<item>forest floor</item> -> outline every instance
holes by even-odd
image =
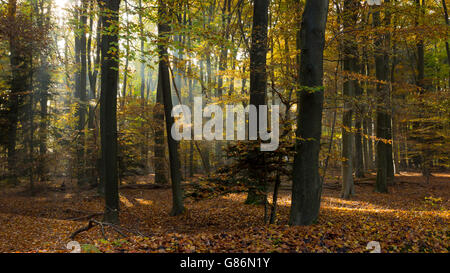
[[[91,229],[81,232],[73,239],[81,243],[83,252],[367,252],[366,245],[371,241],[379,241],[382,252],[450,252],[450,174],[434,174],[428,184],[416,173],[403,173],[396,177],[396,185],[390,187],[390,194],[380,194],[373,191],[373,177],[357,182],[355,188],[356,195],[350,200],[340,199],[340,189],[337,181],[326,182],[323,194],[320,216],[317,224],[305,227],[288,227],[290,192],[286,190],[280,191],[277,225],[263,225],[264,207],[244,204],[245,193],[234,193],[196,201],[191,198],[185,200],[186,214],[174,217],[169,216],[171,205],[171,189],[122,189],[120,193],[121,205],[120,228],[107,226],[94,225]],[[101,222],[101,215],[95,216],[103,211],[103,200],[92,191],[81,191],[68,187],[65,192],[46,189],[31,197],[23,187],[0,189],[0,252],[69,252],[66,247],[72,233],[88,224],[88,216]]]

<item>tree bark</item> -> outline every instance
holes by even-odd
[[[370,170],[374,169],[374,156],[373,133],[373,107],[371,103],[369,103],[367,113],[364,120],[364,123],[366,127],[368,139],[367,140],[367,152],[366,169]],[[365,73],[366,77],[370,76],[370,66],[366,52],[364,52],[364,59]],[[373,94],[373,90],[368,80],[366,81],[366,100],[370,102],[370,98]]]
[[[257,131],[259,132],[259,105],[265,105],[267,88],[267,75],[266,71],[267,51],[268,11],[270,1],[266,0],[260,0],[258,1],[254,1],[253,15],[252,35],[250,53],[250,104],[255,106],[258,114],[257,123]],[[250,187],[248,193],[246,203],[257,204],[265,202],[266,196],[257,193],[257,189],[254,187]],[[265,192],[266,185],[257,185],[260,188],[261,192]],[[254,152],[248,156],[255,157],[259,156],[255,150]],[[258,175],[254,175],[254,177],[258,177]],[[258,181],[259,184],[263,181]]]
[[[159,58],[159,75],[161,83],[161,87],[164,106],[165,121],[169,152],[170,171],[172,186],[172,209],[170,215],[175,216],[184,213],[183,196],[183,192],[181,186],[181,180],[180,163],[178,149],[178,142],[174,140],[171,134],[171,129],[174,123],[174,119],[171,114],[172,108],[172,100],[170,82],[170,77],[168,67],[169,63],[168,60],[167,39],[170,28],[166,22],[167,10],[163,0],[159,0],[158,9],[158,16],[159,20],[158,25],[158,34],[159,42],[158,46]]]
[[[145,123],[144,106],[146,105],[145,92],[145,64],[144,57],[145,51],[144,26],[142,16],[142,0],[138,0],[139,7],[139,21],[140,43],[140,69],[139,67],[140,75],[140,87],[141,99],[142,117],[143,123]],[[141,145],[141,151],[142,165],[147,173],[148,167],[148,133],[146,129],[143,133],[143,142]],[[145,128],[144,124],[141,125]]]
[[[125,99],[127,94],[128,76],[129,61],[130,43],[128,35],[129,36],[130,35],[129,30],[129,18],[128,7],[128,3],[129,2],[125,1],[125,14],[126,12],[125,18],[126,22],[125,24],[126,36],[127,34],[125,51],[126,51],[125,55],[125,59],[124,74],[122,86],[122,95],[121,106],[124,107],[125,103]]]
[[[342,137],[342,175],[343,179],[341,197],[347,199],[349,199],[354,193],[353,168],[353,148],[354,150],[353,144],[355,139],[352,130],[353,109],[352,100],[359,88],[357,80],[351,79],[346,79],[343,85],[344,105]],[[350,74],[359,72],[357,62],[358,50],[352,30],[356,24],[358,13],[358,1],[354,0],[344,0],[344,12],[345,16],[343,21],[344,31],[350,33],[344,36],[343,47],[344,59],[343,61],[344,71]]]
[[[424,40],[421,36],[417,43],[417,85],[419,88],[419,94],[422,95],[424,94],[428,87],[425,81],[425,75]],[[425,177],[429,177],[431,174],[430,166],[431,164],[430,153],[426,147],[425,148],[426,144],[422,136],[419,136],[418,142],[421,144],[420,153],[417,157],[417,161],[420,162],[422,174]],[[425,17],[425,0],[416,0],[416,4],[419,11],[418,17],[420,24]],[[415,122],[414,128],[418,130],[427,125]],[[420,115],[419,118],[423,118]]]
[[[94,8],[95,4],[94,0],[90,0],[90,16],[89,25],[90,33],[87,46],[87,62],[89,85],[89,93],[88,100],[97,100],[97,84],[98,68],[100,64],[101,38],[101,16],[98,16],[96,30],[96,43],[95,56],[92,64],[91,58],[93,26],[94,18]],[[100,171],[97,164],[98,160],[97,144],[98,128],[95,122],[96,105],[89,103],[88,110],[88,128],[91,133],[90,134],[91,139],[90,144],[87,149],[87,154],[90,159],[89,165],[91,169],[90,173],[89,182],[92,187],[98,187],[98,175]]]
[[[8,166],[8,179],[12,184],[16,184],[18,182],[17,177],[18,176],[16,163],[16,149],[17,127],[19,119],[19,109],[25,92],[28,91],[29,64],[30,65],[28,53],[30,50],[21,40],[20,34],[19,34],[12,31],[8,33],[10,56],[10,62],[12,74],[10,86],[11,92],[8,101],[8,112],[7,116],[8,120],[8,139],[7,148],[8,152],[7,156]],[[10,0],[8,3],[8,10],[7,12],[8,20],[12,27],[13,30],[19,22],[16,17],[17,4],[17,0]]]
[[[449,19],[448,11],[445,0],[442,0],[442,4],[444,13],[445,21],[447,26],[450,26]],[[448,63],[450,66],[450,47],[448,41],[445,42],[446,47],[446,51],[447,55]],[[449,70],[448,82],[449,88],[450,86],[450,72]]]
[[[101,70],[101,93],[100,104],[101,140],[102,158],[101,163],[103,184],[105,188],[105,208],[104,221],[115,224],[119,222],[119,204],[118,181],[117,156],[117,95],[119,75],[118,72],[119,67],[118,54],[118,46],[119,39],[116,26],[119,24],[119,14],[120,0],[111,0],[106,2],[100,1],[100,7],[102,11],[102,25],[107,32],[103,34],[102,39]]]
[[[292,202],[289,221],[290,225],[310,225],[317,221],[319,213],[322,188],[322,183],[319,173],[319,158],[322,118],[323,103],[324,99],[323,80],[323,55],[325,40],[325,32],[328,10],[328,0],[307,0],[301,23],[301,27],[297,37],[297,48],[301,51],[301,55],[297,57],[299,68],[299,92],[298,96],[299,100],[297,129],[296,152],[294,160],[293,177]]]
[[[389,94],[388,93],[388,89],[386,82],[388,79],[387,74],[389,69],[386,61],[384,52],[386,49],[384,42],[384,37],[380,35],[375,42],[375,50],[376,76],[377,80],[385,82],[383,83],[377,83],[377,105],[376,134],[377,138],[376,147],[376,152],[377,174],[375,189],[377,192],[386,193],[388,192],[388,170],[387,153],[388,151],[386,141],[388,140],[387,109],[383,106],[387,103],[385,100]],[[379,7],[377,7],[373,14],[373,23],[374,27],[379,27],[381,24]]]
[[[78,108],[76,114],[78,118],[77,131],[78,129],[77,158],[78,163],[77,168],[77,183],[79,186],[84,185],[86,180],[85,169],[85,136],[84,131],[86,115],[86,110],[87,98],[86,94],[87,76],[87,60],[86,56],[87,42],[86,38],[87,10],[87,0],[82,0],[81,7],[77,24],[77,37],[75,38],[78,43],[78,51],[76,55],[78,55],[77,63],[76,96],[78,100]]]
[[[51,77],[49,72],[49,68],[48,57],[44,54],[40,53],[40,66],[37,74],[38,82],[39,97],[40,111],[39,134],[39,154],[38,173],[40,181],[45,181],[48,179],[47,152],[48,124],[48,108],[47,104],[49,95],[49,90],[51,82]],[[44,10],[43,6],[44,2],[42,1],[37,9],[38,9],[39,16],[38,23],[39,27],[44,27],[44,22],[50,15],[50,10],[47,10],[48,14],[44,14]]]
[[[216,95],[217,99],[221,100],[223,93],[224,78],[224,74],[226,69],[228,58],[228,50],[227,45],[222,45],[219,58],[219,63],[218,82],[217,93]],[[232,11],[228,10],[230,0],[224,0],[222,10],[222,29],[225,40],[228,40],[229,36],[230,12]],[[216,163],[219,165],[223,163],[223,158],[222,145],[221,141],[216,141],[215,146]]]
[[[164,129],[164,119],[162,85],[161,78],[158,71],[157,89],[156,96],[156,104],[154,110],[154,117],[157,122],[154,131],[155,137],[154,154],[155,184],[168,184],[167,177],[165,159],[165,152]]]

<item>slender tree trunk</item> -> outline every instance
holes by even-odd
[[[156,98],[156,104],[154,110],[154,117],[157,122],[154,131],[155,136],[154,155],[155,182],[155,183],[160,184],[167,184],[167,170],[165,162],[165,152],[164,129],[164,118],[162,81],[159,71],[158,74]]]
[[[210,156],[208,144],[207,142],[205,146],[204,144],[202,148],[200,151],[200,146],[196,143],[197,148],[202,159],[203,167],[204,171],[208,174],[211,170]],[[209,86],[211,82],[210,74],[208,73],[206,76],[206,80],[208,85],[206,88],[203,82],[204,82],[204,63],[202,59],[200,62],[200,75],[201,81],[202,95],[207,97],[205,98],[210,98]]]
[[[364,172],[364,166],[363,143],[363,125],[362,127],[364,111],[361,110],[365,108],[358,103],[359,107],[356,107],[360,110],[356,113],[355,122],[355,127],[356,131],[355,136],[355,161],[354,159],[355,167],[355,175],[357,178],[361,178],[365,177]],[[356,82],[355,96],[357,101],[360,101],[363,91],[362,87]]]
[[[387,170],[387,181],[389,185],[393,185],[395,176],[394,172],[393,147],[392,115],[392,107],[391,103],[392,91],[392,72],[390,64],[391,46],[391,33],[389,29],[391,25],[391,10],[392,6],[389,0],[385,0],[385,5],[386,5],[384,22],[386,29],[385,39],[384,62],[386,77],[388,81],[387,89],[388,93],[386,100],[386,118],[385,122],[386,130],[386,138],[388,141],[386,144],[386,152],[387,160],[386,158]]]
[[[448,11],[445,0],[442,0],[442,4],[444,13],[445,21],[447,26],[450,26],[449,19]],[[445,42],[446,47],[446,51],[448,60],[448,64],[450,65],[450,47],[448,41]],[[449,70],[448,81],[448,85],[450,89],[450,72]]]
[[[9,35],[10,62],[12,74],[10,86],[11,88],[11,92],[8,101],[8,108],[9,110],[7,115],[8,121],[8,141],[7,145],[8,153],[8,174],[9,180],[12,184],[16,184],[18,182],[17,177],[18,175],[16,163],[16,147],[17,127],[19,119],[19,110],[23,95],[28,90],[29,64],[27,53],[28,48],[25,47],[21,41],[21,37],[17,33],[11,32]],[[17,23],[16,18],[17,0],[10,0],[8,3],[8,20],[13,27]]]
[[[174,119],[171,114],[172,108],[172,100],[170,84],[170,77],[168,67],[169,63],[168,61],[167,42],[167,34],[170,30],[170,28],[163,18],[165,18],[167,11],[166,7],[162,0],[159,0],[158,11],[158,16],[159,20],[158,25],[158,37],[160,41],[158,46],[159,56],[159,71],[164,107],[165,121],[169,152],[170,171],[172,186],[172,209],[170,215],[175,216],[184,213],[183,196],[183,192],[181,186],[181,180],[180,163],[178,149],[178,142],[174,140],[171,134],[171,129],[174,123]]]
[[[37,74],[38,82],[39,97],[40,111],[39,134],[39,150],[38,173],[40,181],[46,181],[48,178],[47,153],[48,120],[48,108],[47,104],[49,95],[49,90],[51,82],[51,77],[49,72],[49,68],[48,57],[44,54],[40,53],[40,66]],[[50,10],[47,10],[49,14],[45,15],[43,7],[43,0],[38,8],[39,17],[38,22],[39,27],[43,27],[46,16],[50,16]]]
[[[142,117],[143,123],[145,123],[144,105],[146,105],[145,94],[145,70],[144,53],[145,49],[144,30],[144,26],[142,18],[142,0],[138,0],[139,7],[139,21],[140,43],[140,69],[139,67],[140,75],[140,87],[141,99]],[[147,173],[148,167],[148,133],[146,129],[143,133],[144,135],[143,142],[141,146],[141,150],[142,164]],[[142,124],[143,128],[145,128],[144,124]]]
[[[220,52],[219,61],[218,84],[216,97],[220,100],[223,94],[224,77],[223,75],[226,69],[228,57],[228,49],[226,45],[222,45],[222,48]],[[232,0],[224,0],[222,10],[222,30],[224,35],[224,39],[228,41],[229,35],[229,26],[230,22],[229,13],[231,11],[227,11],[228,3]],[[222,145],[221,141],[216,141],[215,148],[216,162],[220,165],[223,161]]]
[[[27,89],[29,93],[27,96],[28,102],[26,106],[26,117],[28,122],[26,138],[27,142],[25,145],[28,146],[28,165],[29,163],[28,171],[30,190],[31,195],[34,196],[35,192],[34,171],[34,116],[34,99],[35,95],[33,83],[33,72],[34,74],[33,60],[34,40],[30,40],[30,50],[26,53],[28,57],[29,67],[27,83],[28,84]],[[33,3],[34,5],[34,11],[37,15],[39,13],[37,3]],[[31,21],[33,24],[33,18],[34,14],[31,12]]]
[[[155,183],[160,184],[168,184],[167,174],[168,176],[166,165],[165,155],[164,126],[164,105],[163,94],[162,79],[161,74],[158,70],[157,86],[156,99],[156,104],[154,110],[154,117],[157,122],[154,131],[155,138],[154,153],[154,161],[155,179]]]
[[[29,148],[28,155],[28,161],[29,167],[28,171],[30,186],[30,192],[33,197],[35,193],[34,176],[34,171],[33,173],[34,167],[34,110],[33,108],[34,102],[33,77],[32,51],[30,51],[30,59],[29,57],[30,64],[30,68],[28,81],[27,81],[29,85],[27,89],[31,92],[27,95],[28,99],[27,111],[28,123],[28,150]]]
[[[126,22],[125,24],[126,36],[127,36],[126,40],[125,53],[125,59],[124,74],[123,79],[121,97],[122,95],[121,104],[122,109],[125,105],[126,98],[127,92],[128,79],[129,59],[130,45],[129,34],[130,36],[129,29],[129,20],[128,3],[129,2],[125,1],[125,18]]]
[[[367,132],[368,140],[367,138],[368,150],[368,160],[366,161],[367,167],[367,169],[372,170],[375,168],[374,159],[374,151],[373,130],[373,106],[369,103],[368,109],[365,120],[366,128],[367,128]],[[369,82],[367,81],[366,97],[369,101],[369,98],[373,95],[373,91],[371,86]],[[370,76],[370,65],[366,59],[366,76]]]
[[[142,0],[138,0],[139,14],[139,21],[140,41],[140,70],[140,85],[141,97],[142,103],[144,103],[145,97],[145,73],[144,52],[145,48],[144,33],[144,26],[142,18]]]
[[[421,36],[417,43],[417,72],[418,70],[417,79],[417,85],[420,89],[418,94],[423,95],[428,87],[424,82],[425,78],[424,40]],[[423,136],[419,136],[418,142],[421,144],[420,153],[417,159],[421,166],[422,175],[427,178],[431,175],[430,166],[431,163],[430,160],[429,152],[425,146],[426,146]],[[425,0],[416,0],[417,7],[419,10],[418,19],[422,25],[425,17]],[[422,123],[416,123],[414,127],[418,130],[420,130],[419,128],[425,127],[426,125]]]
[[[189,103],[191,107],[193,106],[194,96],[193,97],[194,87],[194,80],[192,76],[193,71],[192,70],[192,66],[193,64],[191,59],[189,59],[188,69],[187,73],[189,78],[188,82],[189,94]],[[194,137],[193,132],[192,130],[191,140],[189,143],[189,177],[193,177],[194,173]],[[191,36],[189,32],[188,35],[187,40],[188,46],[187,44],[188,50],[191,50]],[[190,17],[188,20],[189,26],[190,27],[192,26],[192,22]],[[189,13],[189,5],[187,5],[187,9]]]
[[[101,15],[97,20],[95,57],[92,64],[91,56],[92,46],[92,41],[94,14],[93,16],[95,1],[91,0],[90,4],[91,6],[91,12],[89,25],[90,33],[87,48],[88,71],[89,85],[89,100],[97,100],[97,84],[98,68],[100,64],[101,38]],[[97,140],[98,136],[98,129],[95,122],[96,105],[89,103],[88,126],[90,133],[91,142],[87,149],[87,155],[89,156],[90,160],[89,164],[91,168],[89,182],[92,187],[98,186],[98,175],[100,172],[98,164]]]
[[[250,53],[250,104],[256,106],[258,116],[257,123],[258,133],[259,131],[259,106],[266,104],[267,80],[266,66],[267,52],[268,11],[269,5],[269,1],[267,0],[254,1],[253,14],[253,18],[252,35]],[[257,188],[251,187],[248,192],[246,203],[255,204],[264,203],[266,200],[266,196],[257,193]],[[265,192],[266,185],[262,185],[258,185],[260,192]],[[259,156],[256,150],[249,156],[255,158]],[[253,174],[254,177],[259,177],[259,174]],[[263,173],[261,176],[266,177]],[[259,184],[263,181],[258,181]]]
[[[352,133],[352,124],[353,114],[352,97],[354,97],[359,87],[357,81],[353,79],[346,79],[343,86],[344,106],[342,136],[342,174],[343,180],[341,197],[347,199],[351,197],[354,193],[353,168],[353,144],[355,139]],[[346,15],[343,21],[344,28],[344,32],[349,32],[350,34],[345,35],[343,43],[344,59],[343,64],[345,72],[352,73],[359,72],[357,68],[357,61],[358,50],[355,41],[355,36],[351,34],[357,20],[358,1],[354,0],[344,0],[344,14]]]
[[[87,76],[87,61],[86,54],[87,42],[86,38],[87,10],[87,0],[82,0],[80,11],[77,12],[77,19],[80,22],[76,22],[77,26],[76,31],[77,33],[75,39],[76,46],[75,51],[77,68],[76,79],[76,97],[78,100],[78,106],[76,114],[78,121],[77,128],[78,132],[77,139],[77,183],[80,187],[85,184],[86,177],[85,172],[85,136],[84,131],[86,115],[86,106],[87,98],[86,94]]]
[[[47,105],[49,93],[50,80],[50,76],[48,72],[48,64],[45,56],[41,59],[42,65],[41,63],[40,75],[38,76],[40,81],[40,96],[39,100],[40,106],[40,112],[39,135],[39,158],[40,156],[39,165],[39,171],[40,181],[46,181],[48,178],[48,172],[46,154],[47,156],[47,146],[48,124],[48,107]]]
[[[338,73],[341,61],[338,61],[336,65],[335,71],[334,84],[334,108],[331,127],[329,144],[328,147],[328,154],[325,160],[322,177],[321,179],[323,184],[324,183],[326,176],[330,158],[332,153],[334,138],[336,122],[337,117],[338,105],[337,98],[338,100]],[[339,59],[341,59],[341,52],[339,52]]]
[[[398,131],[399,125],[396,117],[395,108],[392,104],[390,108],[392,125],[391,129],[392,137],[392,142],[391,146],[393,150],[392,152],[394,173],[392,173],[392,182],[394,182],[394,178],[395,174],[400,174],[400,169],[399,146],[400,148],[399,142],[400,138],[399,137],[399,129]],[[395,41],[393,47],[393,55],[391,68],[390,73],[390,83],[391,97],[394,98],[394,87],[393,83],[395,82],[395,69],[397,62],[397,51]]]
[[[364,172],[367,172],[371,167],[371,160],[369,154],[369,142],[370,136],[368,131],[369,121],[369,116],[371,107],[368,104],[367,96],[365,98],[367,102],[362,104],[361,110],[362,112],[362,131],[363,137],[362,137],[364,168]],[[361,75],[367,76],[367,64],[366,47],[363,47],[362,54]],[[367,79],[364,82],[364,89],[361,91],[367,95],[369,87]],[[367,22],[369,16],[365,17],[367,18]]]
[[[377,83],[377,109],[376,134],[377,138],[376,147],[377,176],[375,190],[378,192],[386,193],[388,190],[388,170],[387,153],[388,151],[386,142],[388,139],[387,124],[387,110],[384,106],[386,103],[385,99],[388,97],[388,86],[384,83]],[[375,42],[375,50],[376,76],[377,80],[387,82],[387,77],[388,66],[385,62],[384,50],[386,50],[384,43],[384,37],[380,36]],[[374,27],[379,27],[381,24],[379,7],[377,7],[373,14],[373,23]]]

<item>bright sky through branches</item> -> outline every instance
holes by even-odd
[[[70,5],[71,0],[55,0],[54,2],[56,6],[55,12],[56,14],[59,18],[63,18],[65,13],[66,13],[66,10]]]

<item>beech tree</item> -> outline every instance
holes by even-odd
[[[267,54],[267,38],[269,1],[267,0],[254,1],[253,14],[253,21],[251,38],[250,59],[250,104],[256,106],[257,113],[259,113],[259,106],[266,104],[267,80],[266,64]],[[257,191],[262,189],[250,188],[248,194],[246,202],[249,203],[264,203],[267,196],[259,194]],[[263,156],[255,151],[250,156],[256,157]],[[260,188],[264,188],[267,186],[262,184]],[[259,123],[258,121],[257,131],[259,132]]]
[[[376,134],[377,138],[376,147],[376,154],[377,176],[375,190],[384,193],[388,191],[388,180],[393,178],[389,173],[389,170],[393,170],[392,154],[389,156],[392,151],[389,147],[389,137],[391,125],[390,117],[385,102],[389,103],[389,87],[387,84],[389,72],[389,59],[388,50],[390,45],[388,36],[385,33],[384,38],[381,34],[375,42],[375,55],[376,77],[380,82],[377,85],[377,98],[376,121]],[[373,24],[375,28],[381,26],[380,11],[381,6],[375,6],[373,13]],[[385,22],[388,26],[390,22],[389,10],[385,14]]]
[[[78,131],[77,140],[77,169],[78,171],[77,178],[78,186],[83,185],[86,179],[85,168],[85,136],[84,129],[86,125],[85,118],[86,120],[86,113],[87,95],[86,91],[87,83],[87,40],[86,36],[87,20],[87,11],[88,5],[87,0],[82,0],[75,13],[76,14],[75,23],[76,21],[75,37],[75,60],[76,64],[75,87],[75,91],[78,102],[76,115],[78,120],[77,127]]]
[[[120,0],[110,0],[108,1],[99,1],[100,5],[102,20],[102,25],[104,29],[102,37],[101,66],[101,84],[100,107],[101,149],[102,153],[101,164],[101,176],[105,191],[105,204],[104,221],[111,223],[119,223],[119,205],[118,182],[117,155],[117,95],[119,76],[118,71],[119,67],[118,54],[118,29]]]
[[[174,119],[171,113],[173,105],[172,104],[172,99],[170,83],[169,67],[167,45],[168,34],[170,30],[167,20],[168,20],[167,7],[163,0],[158,0],[158,52],[159,56],[158,75],[158,84],[163,98],[165,121],[169,153],[170,167],[170,173],[172,189],[172,209],[170,214],[174,216],[184,213],[183,198],[183,194],[181,186],[181,178],[179,154],[177,141],[172,137],[171,130],[174,123]]]
[[[11,53],[10,56],[10,64],[12,68],[11,91],[11,97],[8,104],[9,111],[8,114],[8,142],[7,146],[8,154],[8,169],[10,181],[14,184],[17,182],[16,149],[16,143],[18,119],[21,97],[29,88],[29,55],[27,52],[30,50],[26,44],[21,43],[20,34],[25,34],[20,27],[21,22],[18,19],[16,15],[17,11],[17,0],[10,0],[8,3],[8,11],[7,16],[12,29],[16,29],[16,32],[11,31],[8,33],[9,45]]]
[[[353,135],[351,130],[353,121],[353,107],[351,99],[356,93],[356,89],[359,88],[357,80],[350,79],[346,79],[343,85],[344,107],[342,133],[342,175],[343,179],[341,196],[347,199],[354,194],[353,167],[353,161],[354,142]],[[358,49],[351,31],[355,25],[357,20],[357,15],[358,1],[354,0],[344,0],[344,10],[345,20],[343,20],[343,31],[349,34],[344,36],[343,47],[343,70],[349,73],[358,73]]]
[[[319,214],[322,188],[322,182],[319,173],[319,159],[320,143],[322,128],[322,113],[324,96],[323,77],[323,55],[325,40],[325,29],[327,20],[328,8],[328,0],[307,0],[304,9],[297,39],[297,49],[301,52],[298,58],[299,73],[298,78],[298,99],[297,127],[296,136],[297,136],[293,172],[292,202],[289,223],[292,225],[311,225],[316,221]]]

